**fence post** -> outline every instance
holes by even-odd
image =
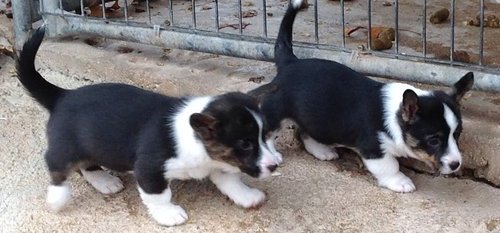
[[[13,20],[14,26],[15,42],[15,46],[16,50],[21,50],[22,46],[25,41],[32,24],[31,4],[32,0],[14,0],[12,2]]]

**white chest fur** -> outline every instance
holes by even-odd
[[[201,140],[196,137],[195,133],[190,124],[190,116],[194,113],[199,113],[203,111],[208,104],[212,101],[212,97],[199,97],[187,101],[185,105],[174,117],[172,125],[174,133],[174,137],[176,148],[176,157],[173,158],[166,161],[164,166],[166,170],[165,175],[166,179],[202,179],[206,177],[215,170],[222,170],[226,172],[239,172],[239,169],[228,164],[212,160],[209,156]]]

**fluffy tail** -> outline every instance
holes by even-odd
[[[43,26],[34,31],[32,35],[25,43],[22,51],[16,62],[16,68],[19,80],[22,84],[37,101],[51,112],[53,110],[59,97],[63,94],[65,90],[54,85],[45,80],[36,70],[34,65],[36,54],[44,37],[45,31]]]
[[[303,2],[303,0],[291,0],[291,4],[289,4],[287,11],[284,16],[281,23],[278,36],[276,41],[275,48],[275,62],[277,67],[279,73],[280,68],[298,59],[293,53],[292,42],[292,38],[293,24],[297,13],[300,9]]]

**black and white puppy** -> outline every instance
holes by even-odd
[[[175,179],[201,179],[207,177],[216,185],[219,190],[238,205],[247,208],[259,205],[265,200],[265,194],[260,190],[248,187],[240,179],[241,172],[260,178],[267,177],[275,170],[281,159],[270,152],[263,140],[264,119],[254,98],[242,93],[231,93],[210,97],[175,98],[162,95],[124,84],[102,84],[85,86],[74,90],[66,90],[47,82],[35,69],[34,62],[37,51],[44,37],[44,28],[35,31],[31,38],[25,43],[17,63],[18,78],[34,98],[50,112],[47,128],[48,146],[45,157],[51,180],[47,195],[47,202],[52,209],[59,210],[70,200],[70,188],[66,181],[69,174],[73,171],[79,169],[86,180],[100,192],[106,194],[115,193],[123,189],[122,181],[101,168],[103,167],[117,171],[132,171],[135,175],[142,200],[155,220],[162,225],[171,226],[184,223],[188,218],[184,209],[172,203],[169,181]]]
[[[443,174],[448,174],[456,171],[461,167],[462,159],[457,143],[462,127],[459,101],[473,85],[473,73],[468,73],[455,83],[451,92],[421,90],[407,84],[397,83],[384,84],[370,79],[355,71],[337,62],[319,59],[298,59],[294,54],[292,48],[292,28],[295,17],[303,0],[292,0],[282,21],[275,47],[275,60],[278,72],[273,81],[248,93],[261,98],[261,108],[268,122],[266,133],[269,137],[266,142],[273,153],[277,153],[273,145],[275,134],[279,129],[281,121],[286,118],[291,119],[297,123],[300,129],[300,134],[306,150],[320,160],[330,160],[338,157],[335,147],[350,147],[360,154],[365,165],[378,181],[379,185],[397,192],[410,192],[416,190],[413,182],[399,170],[399,164],[395,157],[409,157],[423,161],[437,169]]]

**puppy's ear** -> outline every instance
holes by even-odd
[[[190,124],[193,129],[204,139],[207,140],[211,139],[215,137],[216,123],[217,122],[215,118],[211,116],[205,114],[199,113],[195,113],[190,116]]]
[[[412,90],[408,89],[403,93],[402,110],[402,118],[404,122],[410,123],[414,122],[416,119],[416,114],[418,110],[418,97],[416,93]]]
[[[247,94],[253,97],[257,100],[257,103],[261,103],[266,96],[277,91],[278,90],[278,86],[270,83],[271,84],[266,84],[259,87],[255,89],[248,92]]]
[[[450,97],[451,96],[455,99],[457,103],[461,103],[460,102],[462,98],[465,94],[467,92],[472,88],[474,81],[474,76],[473,72],[469,72],[463,76],[459,81],[454,84],[450,93]]]

